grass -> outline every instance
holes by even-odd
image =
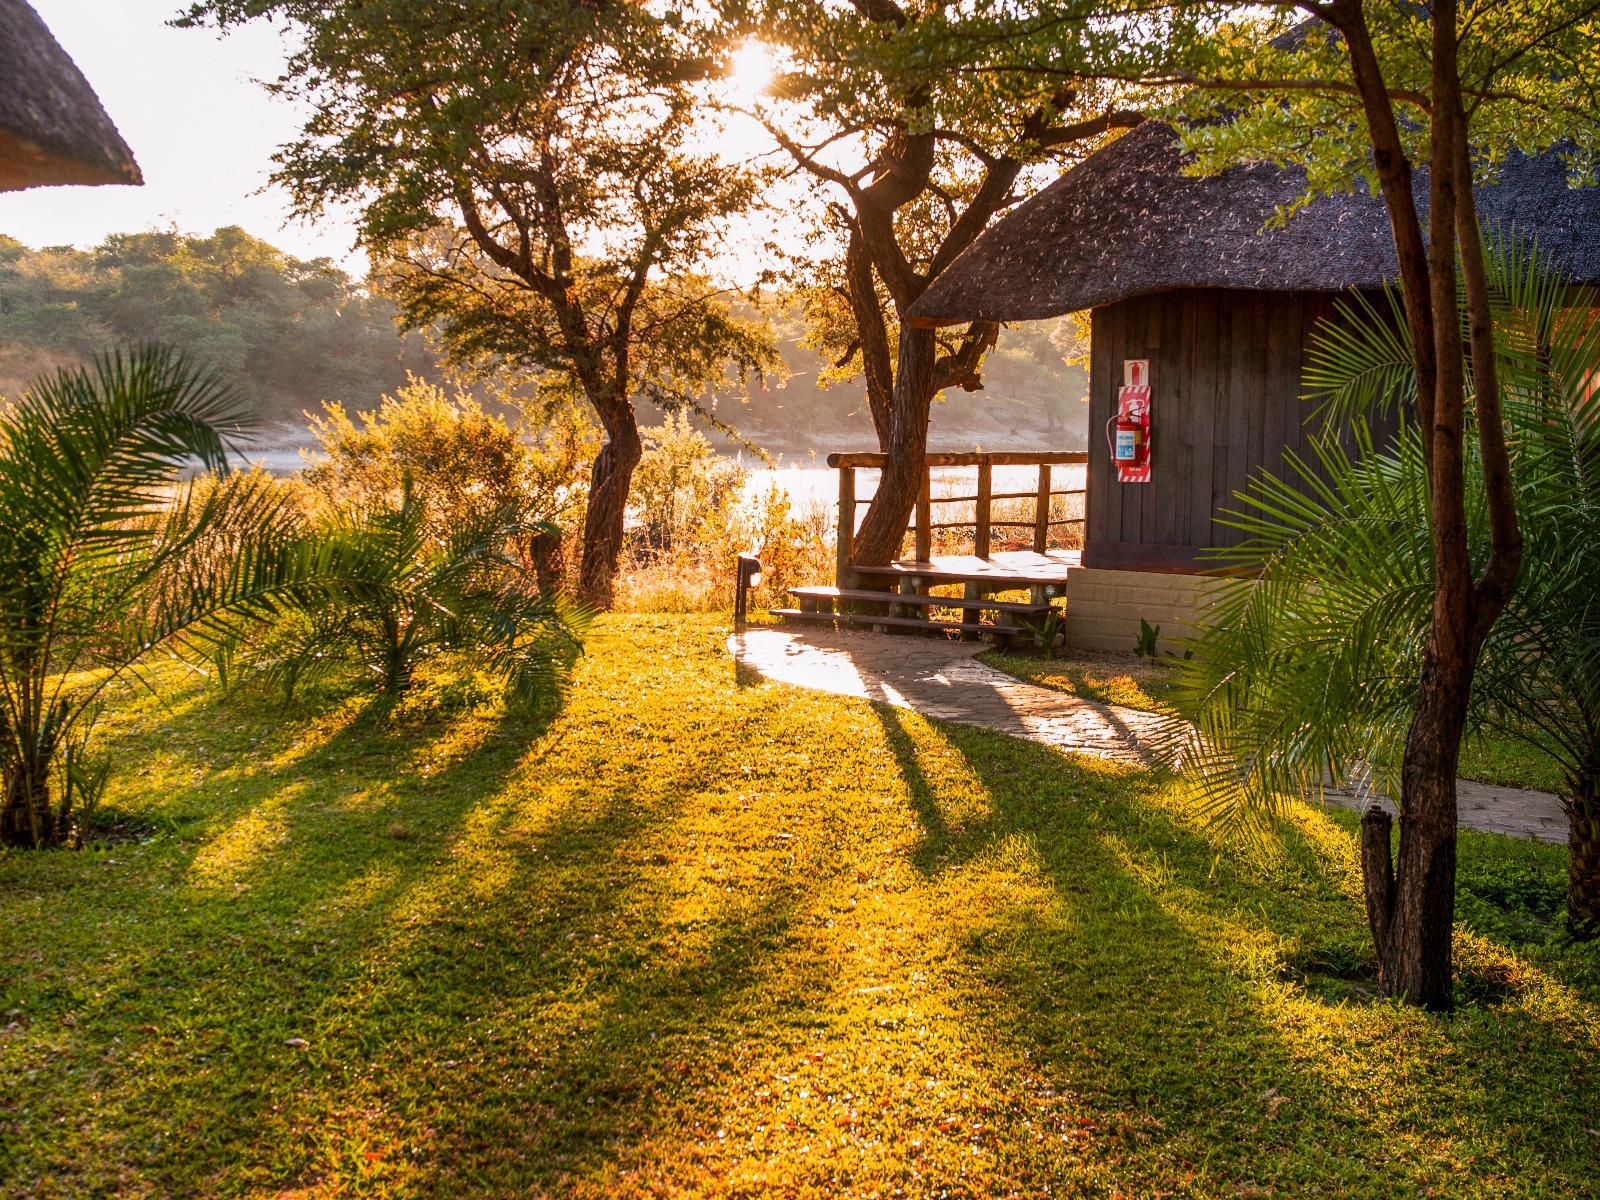
[[[1170,704],[1174,691],[1173,669],[1164,661],[1128,655],[1077,653],[1059,658],[991,650],[981,660],[1022,680],[1088,699],[1152,712]],[[1519,741],[1498,735],[1471,736],[1462,746],[1460,776],[1488,783],[1560,793],[1565,785],[1559,764],[1548,755]]]
[[[472,681],[440,677],[387,721],[333,692],[286,712],[274,701],[221,701],[196,689],[125,700],[108,718],[108,745],[118,764],[108,815],[121,838],[87,851],[0,856],[0,1192],[8,1196],[1140,1196],[1567,1196],[1591,1188],[1600,1164],[1594,1096],[1600,1057],[1600,956],[1558,937],[1563,852],[1469,833],[1462,838],[1461,1010],[1439,1019],[1372,999],[1348,821],[1297,809],[1274,862],[1242,860],[1193,831],[1157,777],[864,703],[761,683],[737,673],[715,618],[621,617],[600,622],[564,709],[543,721],[507,714]]]

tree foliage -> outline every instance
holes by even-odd
[[[129,342],[157,342],[177,348],[198,365],[215,372],[262,420],[297,421],[303,411],[325,400],[361,407],[404,382],[408,372],[436,377],[434,357],[419,334],[401,335],[395,325],[397,310],[389,299],[368,294],[330,262],[298,260],[234,226],[203,237],[167,231],[112,235],[92,251],[60,247],[36,250],[0,237],[0,391],[20,390],[39,364],[77,364]]]
[[[302,136],[281,150],[277,175],[306,214],[343,200],[361,205],[360,237],[391,276],[412,321],[439,321],[453,350],[550,371],[591,405],[607,437],[592,475],[580,586],[591,601],[607,603],[621,545],[629,477],[641,454],[635,394],[681,401],[734,368],[757,368],[770,360],[760,333],[730,318],[726,297],[694,273],[714,244],[722,217],[750,202],[757,182],[750,172],[696,145],[692,78],[704,73],[704,27],[679,12],[629,4],[582,4],[561,0],[512,0],[468,5],[373,5],[357,0],[201,0],[187,19],[227,26],[262,17],[291,20],[304,38],[275,89],[304,103],[310,111]]]
[[[1106,63],[1122,46],[1090,4],[964,5],[887,0],[838,5],[802,0],[751,0],[747,29],[781,48],[781,72],[760,117],[798,175],[814,184],[812,218],[824,256],[813,266],[807,294],[816,343],[834,359],[834,371],[860,370],[880,445],[891,459],[856,542],[860,561],[884,560],[898,550],[922,470],[930,403],[940,390],[981,388],[980,366],[999,331],[982,320],[944,331],[906,328],[903,315],[938,275],[1000,214],[1039,182],[1038,165],[1068,163],[1141,118],[1129,92]],[[1048,63],[1031,59],[1028,53],[1048,43],[1056,48]]]

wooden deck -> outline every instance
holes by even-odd
[[[1087,462],[1085,452],[927,454],[913,516],[913,556],[880,567],[856,565],[853,555],[858,509],[869,500],[856,496],[856,471],[883,468],[888,459],[882,453],[830,454],[828,463],[840,472],[835,585],[790,588],[799,607],[774,609],[774,614],[791,621],[988,638],[1006,646],[1019,639],[1039,644],[1060,639],[1059,622],[1068,573],[1082,564],[1080,551],[1049,548],[1053,528],[1082,525],[1084,517],[1072,511],[1070,497],[1082,497],[1083,489],[1054,487],[1052,467]],[[973,495],[931,495],[929,466],[975,468],[976,481]],[[1030,465],[1037,469],[1036,486],[1024,491],[994,492],[993,468]],[[932,555],[935,531],[945,531],[939,541],[948,548],[959,548],[965,539],[951,537],[947,531],[972,528],[972,554]],[[1026,530],[1031,550],[995,550],[994,530],[1009,538],[1013,529]],[[1031,501],[1031,518],[1023,521],[1013,509],[995,509],[995,502]],[[931,512],[937,506],[957,506],[950,520],[934,522]],[[1028,593],[1026,600],[1000,600],[998,596],[1021,591]],[[1068,504],[1052,511],[1052,500],[1068,496]]]
[[[1053,603],[1063,596],[1068,572],[1080,564],[1077,550],[1050,550],[1044,552],[1022,551],[972,555],[934,556],[924,560],[899,560],[883,567],[851,567],[858,587],[802,587],[789,589],[799,603],[799,609],[774,609],[774,614],[789,621],[821,623],[890,631],[955,633],[965,638],[984,637],[1006,647],[1019,640],[1034,644],[1059,635],[1050,624],[1062,611]],[[1030,594],[1027,602],[996,600],[995,594],[1025,589]],[[935,588],[961,587],[960,595],[932,594]]]
[[[973,584],[983,591],[1038,588],[1059,595],[1069,571],[1081,566],[1081,551],[1058,549],[1041,552],[1027,551],[995,552],[982,557],[974,555],[933,556],[926,560],[898,560],[885,567],[853,567],[854,574],[863,577],[890,577],[902,580],[912,579],[925,588],[949,584]]]

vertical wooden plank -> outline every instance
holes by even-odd
[[[915,559],[920,562],[927,562],[931,556],[931,535],[930,470],[924,463],[921,478],[921,484],[916,505],[916,526],[914,552]]]
[[[1251,293],[1251,328],[1252,350],[1250,361],[1251,402],[1248,411],[1248,457],[1236,476],[1234,485],[1235,491],[1244,492],[1267,461],[1266,432],[1269,410],[1276,398],[1277,382],[1272,376],[1270,346],[1270,331],[1274,316],[1289,299],[1283,294]],[[1231,507],[1240,508],[1240,501],[1234,500]]]
[[[980,558],[989,557],[991,540],[991,515],[992,467],[986,455],[977,468],[977,481],[975,519],[975,555]]]
[[[1052,468],[1050,464],[1041,464],[1038,468],[1038,478],[1036,496],[1035,523],[1033,533],[1033,549],[1035,553],[1044,553],[1048,546],[1050,512]],[[1088,527],[1085,521],[1085,532]]]
[[[1089,401],[1088,460],[1085,473],[1086,502],[1085,549],[1114,542],[1120,517],[1114,502],[1111,464],[1104,434],[1114,403],[1111,362],[1116,350],[1114,334],[1117,321],[1118,305],[1096,308],[1091,315],[1091,352]]]
[[[842,589],[851,587],[851,566],[855,517],[855,467],[839,467],[836,560],[836,586]]]
[[[1250,453],[1250,411],[1254,404],[1258,372],[1254,362],[1257,351],[1254,334],[1253,293],[1231,290],[1226,295],[1226,322],[1229,333],[1228,356],[1226,360],[1227,418],[1223,426],[1226,435],[1218,445],[1218,454],[1213,473],[1214,489],[1212,500],[1213,511],[1238,507],[1232,493],[1241,485]],[[1233,545],[1241,539],[1238,531],[1217,524],[1215,528],[1218,545]]]
[[[1296,416],[1297,426],[1292,444],[1305,462],[1321,473],[1311,446],[1312,438],[1322,433],[1323,422],[1317,412],[1319,402],[1307,397],[1303,375],[1310,362],[1313,343],[1327,333],[1334,322],[1342,318],[1341,297],[1333,294],[1316,294],[1308,297],[1302,333],[1302,343],[1297,375],[1301,379],[1300,400]],[[1348,446],[1353,446],[1353,440],[1346,435],[1340,439]],[[1374,422],[1374,432],[1382,426],[1382,422]],[[1392,430],[1392,424],[1384,427]]]
[[[1266,313],[1267,367],[1267,387],[1264,402],[1261,463],[1255,472],[1264,471],[1282,479],[1288,467],[1284,451],[1294,443],[1296,436],[1295,421],[1300,405],[1299,345],[1304,322],[1307,297],[1305,293],[1290,293],[1279,297]]]
[[[1187,514],[1181,543],[1198,548],[1212,546],[1212,514],[1211,503],[1214,445],[1219,418],[1219,317],[1221,293],[1213,290],[1195,291],[1190,352],[1188,358],[1191,375],[1190,397],[1192,446],[1188,493],[1182,502]]]
[[[1152,481],[1143,487],[1145,498],[1141,540],[1150,545],[1181,545],[1185,540],[1187,484],[1192,467],[1193,415],[1190,399],[1189,332],[1196,294],[1192,289],[1165,294],[1159,304],[1159,348],[1155,356],[1164,382],[1158,394],[1152,386]]]

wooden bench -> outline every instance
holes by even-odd
[[[800,608],[775,610],[774,615],[798,621],[829,622],[857,627],[875,627],[954,632],[966,636],[990,636],[1003,645],[1018,637],[1039,641],[1054,610],[1049,604],[1007,601],[973,595],[941,596],[923,593],[822,586],[789,588]],[[934,609],[957,610],[962,616],[953,620],[934,616]],[[993,621],[982,620],[985,613],[993,614]],[[906,615],[907,610],[921,610],[917,615]]]
[[[829,586],[790,587],[789,594],[800,600],[802,611],[821,602],[861,602],[926,607],[942,607],[1010,613],[1041,618],[1048,617],[1051,605],[980,598],[973,598],[866,589],[845,589]]]
[[[772,614],[788,620],[807,622],[822,622],[868,628],[883,626],[925,631],[948,631],[979,635],[985,634],[994,635],[999,642],[1009,642],[1010,638],[1019,635],[1031,636],[1030,630],[1020,627],[1009,627],[990,623],[946,621],[915,617],[899,617],[880,614],[819,612],[794,609],[775,609]]]

